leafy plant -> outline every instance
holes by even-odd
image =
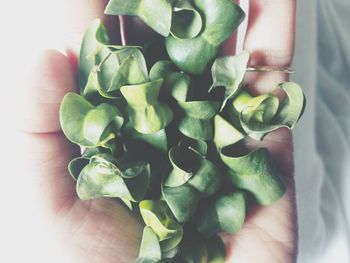
[[[285,192],[284,182],[273,162],[267,149],[261,148],[251,152],[242,152],[239,144],[248,137],[259,140],[272,131],[281,127],[293,128],[303,113],[305,100],[301,87],[289,82],[280,84],[273,93],[254,97],[244,89],[244,79],[249,59],[249,53],[245,51],[237,56],[216,57],[221,43],[225,41],[239,25],[245,16],[242,10],[230,0],[136,0],[132,1],[110,0],[105,14],[137,16],[163,37],[168,55],[155,63],[149,70],[142,47],[113,45],[101,20],[95,20],[87,30],[82,43],[79,65],[79,80],[80,94],[67,93],[61,104],[60,115],[62,129],[67,138],[85,149],[82,155],[72,160],[67,168],[76,182],[77,195],[84,200],[99,198],[119,198],[133,211],[139,211],[145,225],[137,262],[225,262],[225,246],[217,234],[221,232],[236,233],[242,228],[250,204],[268,205],[277,201]],[[208,73],[213,81],[206,86],[197,80],[207,79]]]

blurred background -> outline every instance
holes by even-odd
[[[299,228],[299,263],[326,263],[330,262],[345,263],[350,262],[350,86],[350,0],[312,0],[298,1],[296,53],[293,66],[295,73],[291,78],[303,85],[308,101],[307,110],[294,134],[295,147],[296,181]],[[62,50],[63,44],[67,38],[74,39],[77,48],[79,44],[79,36],[65,36],[65,28],[69,23],[64,15],[70,11],[64,8],[61,1],[51,0],[19,0],[2,2],[0,6],[1,60],[0,64],[1,88],[0,119],[1,123],[0,130],[3,148],[0,152],[1,175],[0,212],[0,243],[1,247],[0,262],[25,262],[27,258],[37,258],[36,262],[43,262],[38,255],[42,253],[56,254],[51,245],[52,238],[44,228],[42,233],[31,233],[31,227],[36,225],[35,215],[31,214],[27,208],[30,203],[26,191],[29,182],[25,181],[25,171],[21,170],[20,155],[21,143],[16,128],[15,114],[20,98],[20,88],[24,85],[22,79],[23,73],[33,62],[38,52],[45,48],[54,48]]]

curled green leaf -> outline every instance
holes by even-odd
[[[126,47],[120,46],[111,46],[110,41],[107,30],[103,24],[100,19],[95,19],[90,25],[86,32],[85,32],[80,51],[79,58],[79,86],[81,91],[83,91],[87,83],[89,76],[91,72],[95,66],[100,64],[104,59],[110,55],[111,51],[109,47],[113,48],[114,50],[118,49],[122,49]],[[116,60],[112,57],[109,61],[105,63],[105,68],[113,68],[119,64],[115,64]],[[103,72],[103,78],[114,73],[109,71]]]
[[[220,154],[222,161],[226,164],[229,169],[229,176],[234,186],[249,191],[255,198],[258,203],[262,205],[268,205],[273,203],[283,196],[285,189],[285,185],[280,174],[273,164],[269,153],[266,148],[261,148],[246,155],[237,154],[234,147],[229,146],[222,149]]]
[[[162,94],[163,92],[164,97],[169,98],[174,98],[176,101],[185,102],[187,97],[190,84],[191,80],[187,74],[182,72],[178,72],[174,69],[173,64],[169,61],[159,61],[154,64],[150,71],[150,80],[164,79],[163,88]]]
[[[206,69],[208,65],[215,57],[219,49],[220,44],[230,37],[234,31],[245,17],[244,11],[230,0],[193,0],[193,7],[203,16],[202,18],[204,22],[201,32],[196,37],[187,39],[180,39],[171,35],[166,38],[166,49],[172,61],[183,71],[195,74],[200,74]]]
[[[116,53],[118,60],[119,64],[119,68],[115,72],[107,90],[108,92],[112,92],[118,90],[125,85],[133,85],[140,84],[144,83],[148,81],[148,73],[147,69],[146,62],[143,55],[139,49],[135,48],[126,48]],[[100,71],[103,72],[103,70]]]
[[[85,87],[90,73],[94,66],[102,61],[104,54],[106,57],[108,51],[104,50],[103,54],[97,55],[101,49],[103,44],[109,44],[109,37],[107,31],[104,26],[100,20],[94,20],[90,25],[88,29],[85,33],[80,51],[79,60],[79,85],[81,92]],[[97,54],[93,57],[92,54]]]
[[[141,84],[148,81],[148,75],[146,63],[140,49],[127,47],[123,49],[113,52],[111,51],[102,62],[91,70],[87,83],[83,91],[83,96],[92,101],[96,100],[96,94],[97,92],[103,97],[111,99],[119,98],[118,91],[122,86],[127,85]]]
[[[245,136],[242,132],[237,129],[234,125],[219,115],[216,115],[214,119],[214,138],[213,140],[215,144],[218,148],[222,148],[226,146],[234,144],[238,142],[244,138]]]
[[[149,26],[154,30],[165,37],[169,35],[171,26],[172,14],[172,6],[170,0],[134,0],[130,1],[120,0],[110,0],[105,10],[105,14],[110,15],[123,15],[138,16],[142,20]]]
[[[105,103],[98,105],[100,106],[95,107],[78,94],[72,93],[67,93],[62,101],[60,111],[60,118],[61,126],[66,137],[71,141],[77,144],[88,147],[102,146],[109,140],[115,137],[115,133],[120,129],[123,124],[124,120],[123,116],[120,113],[117,108]]]
[[[184,39],[190,39],[196,37],[200,32],[202,28],[203,24],[202,18],[199,12],[192,6],[191,1],[187,0],[178,0],[174,2],[173,12],[173,16],[171,30],[172,35],[177,38]]]
[[[68,169],[70,174],[74,180],[77,180],[81,172],[85,166],[89,164],[90,158],[84,157],[77,157],[70,161],[70,162],[68,165]]]
[[[121,92],[128,104],[128,108],[127,110],[131,124],[138,132],[147,134],[154,133],[165,128],[172,120],[173,114],[170,108],[166,105],[160,102],[158,99],[163,80],[159,79],[154,81],[139,85],[130,85],[121,87]]]
[[[152,229],[151,227],[146,226],[143,231],[142,239],[138,259],[134,262],[137,263],[158,263],[161,259],[161,250],[157,235],[155,233]]]
[[[139,205],[141,214],[145,224],[151,228],[157,236],[160,243],[161,248],[162,252],[162,258],[164,258],[169,252],[174,250],[180,243],[182,239],[183,233],[183,229],[181,225],[174,219],[172,214],[167,204],[164,200],[152,201],[154,200],[143,200]]]
[[[124,121],[124,119],[121,115],[119,111],[114,107],[109,104],[103,103],[105,104],[101,104],[88,112],[85,117],[83,127],[84,138],[94,144],[92,145],[97,145],[105,140],[105,138],[111,137],[112,129],[108,126],[113,122],[116,126],[116,130],[120,129]]]
[[[182,223],[187,221],[194,213],[198,205],[200,199],[211,195],[218,191],[222,182],[222,177],[218,168],[210,161],[200,154],[195,148],[198,144],[193,147],[184,147],[184,143],[179,146],[173,147],[169,152],[169,158],[172,164],[173,168],[169,175],[164,180],[162,187],[162,191],[163,197],[168,204],[171,210],[178,221]]]
[[[241,228],[243,224],[245,219],[246,209],[246,197],[245,193],[240,191],[227,194],[220,195],[213,200],[208,204],[206,208],[200,215],[198,219],[197,228],[200,233],[207,237],[209,237],[220,232],[226,232],[232,234],[238,232]]]
[[[124,126],[123,131],[123,135],[128,138],[135,140],[139,140],[144,142],[157,149],[164,153],[168,152],[168,146],[166,130],[164,129],[163,129],[151,134],[148,134],[140,133],[133,128],[130,122]]]
[[[218,235],[214,235],[214,236],[206,240],[206,245],[208,253],[207,252],[208,256],[207,261],[209,263],[224,263],[226,258],[226,248],[224,243]]]
[[[173,169],[167,178],[165,179],[164,184],[165,186],[176,187],[180,186],[186,183],[193,175],[196,169],[201,161],[202,157],[192,150],[188,148],[180,147],[173,147],[169,152],[169,158],[172,164]]]
[[[182,261],[180,262],[189,263],[198,263],[196,262],[205,263],[224,263],[226,256],[226,250],[225,245],[219,236],[216,235],[208,239],[201,236],[196,233],[191,233],[191,235],[187,235],[182,243],[180,252],[179,257]]]
[[[284,127],[291,129],[293,128],[301,116],[305,107],[305,98],[301,88],[298,84],[290,82],[279,84],[279,88],[283,90],[285,94],[284,100],[280,103],[277,97],[273,95],[262,95],[254,97],[243,91],[239,93],[233,101],[233,113],[239,117],[240,125],[249,136],[260,141],[268,133],[279,128]]]
[[[185,135],[191,138],[199,140],[209,140],[213,139],[214,133],[213,118],[218,111],[220,106],[219,102],[211,101],[189,101],[187,102],[178,102],[178,105],[182,113],[180,118],[178,122],[178,127],[181,132]]]
[[[189,91],[191,80],[187,74],[175,71],[170,61],[158,61],[152,68],[150,72],[150,78],[155,79],[164,78],[164,89],[165,97],[174,99],[176,103],[177,113],[177,125],[181,133],[192,139],[201,140],[210,140],[213,136],[213,123],[212,119],[218,111],[220,106],[219,102],[213,101],[187,101],[189,95]]]
[[[96,19],[91,24],[85,34],[80,52],[79,63],[79,84],[81,92],[87,99],[93,102],[99,99],[99,95],[106,98],[114,98],[118,97],[117,91],[124,85],[129,84],[140,84],[148,81],[148,74],[145,60],[142,54],[138,48],[129,46],[124,46],[110,45],[109,37],[106,29],[100,20]]]
[[[224,87],[225,89],[223,104],[222,103],[221,110],[222,110],[226,104],[228,99],[232,98],[239,90],[243,81],[246,71],[250,55],[247,51],[243,51],[243,52],[235,56],[230,56],[218,58],[214,61],[214,63],[212,67],[212,71],[213,83],[209,91],[218,87]]]
[[[111,156],[106,154],[94,155],[90,160],[90,163],[83,168],[77,180],[77,185],[76,187],[79,198],[83,200],[89,200],[104,197],[118,197],[127,200],[136,202],[142,200],[146,193],[147,192],[150,178],[150,169],[149,164],[142,162],[136,162],[124,164],[119,163]]]
[[[95,155],[108,152],[108,150],[104,148],[86,148],[81,156],[72,159],[68,165],[68,170],[70,174],[74,180],[77,180],[81,172],[85,166],[89,164],[90,160],[91,157]]]
[[[176,219],[181,223],[188,221],[192,217],[195,212],[195,210],[198,206],[200,198],[200,194],[195,188],[185,184],[178,187],[170,187],[162,186],[162,195],[171,209]]]

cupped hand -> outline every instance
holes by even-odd
[[[37,205],[41,211],[40,215],[45,219],[59,240],[61,250],[64,255],[64,262],[104,262],[130,263],[137,257],[143,226],[141,220],[117,201],[112,199],[104,199],[92,201],[80,201],[75,192],[75,183],[68,173],[67,163],[79,153],[79,149],[67,141],[60,128],[59,119],[59,107],[64,94],[70,91],[77,91],[77,50],[83,33],[91,20],[100,16],[115,36],[119,36],[117,18],[105,17],[103,11],[107,1],[101,0],[77,1],[65,1],[66,10],[65,21],[68,43],[67,55],[54,51],[47,51],[43,53],[32,73],[31,79],[26,83],[21,124],[22,133],[27,149],[35,149],[30,151],[27,171],[37,187],[31,191],[45,192],[45,198],[41,198]],[[248,263],[280,263],[296,262],[296,214],[293,175],[292,137],[288,129],[280,129],[266,136],[262,144],[268,148],[279,168],[287,179],[288,184],[286,193],[278,202],[270,206],[253,208],[249,213],[242,230],[233,236],[222,234],[227,246],[228,253],[227,262]],[[250,65],[287,66],[291,63],[294,44],[295,0],[250,0],[248,28],[243,47],[251,53]],[[281,72],[260,73],[248,73],[246,78],[252,93],[265,93],[275,88],[278,83],[286,81],[288,76]],[[223,54],[232,54],[234,37],[224,47]],[[249,146],[254,147],[255,142],[251,142]]]

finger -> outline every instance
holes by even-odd
[[[21,110],[19,116],[19,125],[22,130],[31,133],[52,133],[60,131],[59,112],[60,104],[63,97],[67,92],[76,91],[76,78],[74,69],[67,57],[56,51],[45,51],[35,60],[35,64],[32,65],[23,83],[21,100]]]
[[[56,211],[62,207],[75,199],[74,183],[67,172],[67,165],[70,159],[78,153],[78,149],[68,142],[61,131],[59,119],[59,109],[62,98],[67,92],[76,90],[76,77],[68,58],[62,54],[56,51],[45,51],[36,61],[36,65],[32,67],[29,79],[26,81],[21,105],[22,109],[19,115],[20,127],[23,131],[24,149],[24,159],[26,163],[24,172],[31,180],[34,186],[38,186],[35,192],[39,194],[39,198],[40,202],[44,201],[48,206]]]
[[[294,48],[295,14],[296,0],[250,0],[248,27],[244,45],[244,49],[251,53],[250,65],[285,66],[289,66],[292,60]],[[277,72],[271,73],[247,73],[247,81],[252,87],[252,93],[265,93],[275,88],[278,83],[287,80],[288,76],[285,73]]]

